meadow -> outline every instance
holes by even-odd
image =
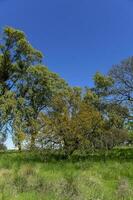
[[[68,159],[64,159],[63,157],[55,155],[44,154],[39,155],[35,153],[25,152],[17,153],[19,152],[12,152],[0,153],[0,200],[132,200],[133,198],[133,149],[123,149],[119,150],[114,150],[105,155],[99,154],[84,156],[75,155]]]

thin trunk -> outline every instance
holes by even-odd
[[[20,153],[22,151],[21,142],[18,142],[18,149]]]
[[[35,134],[33,134],[35,133],[31,134],[31,141],[30,146],[30,150],[34,150],[35,148]]]

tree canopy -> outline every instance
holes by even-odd
[[[94,77],[94,87],[92,88],[87,87],[83,88],[77,87],[71,87],[58,75],[50,71],[42,62],[42,53],[32,47],[27,38],[23,32],[10,27],[6,27],[3,32],[0,42],[0,141],[1,147],[6,138],[7,134],[11,134],[14,143],[20,151],[25,143],[25,148],[32,149],[48,149],[65,151],[64,152],[67,156],[72,154],[75,150],[85,150],[110,149],[117,145],[123,144],[124,142],[128,140],[128,132],[131,131],[131,121],[128,116],[132,117],[133,87],[133,59],[132,57],[124,61],[119,65],[114,66],[110,71],[108,75],[103,75],[100,73],[96,73]]]

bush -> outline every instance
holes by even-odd
[[[7,149],[6,145],[2,143],[0,143],[0,151],[6,151]]]

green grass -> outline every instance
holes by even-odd
[[[65,160],[59,158],[54,156],[49,158],[48,155],[44,155],[42,160],[41,158],[35,154],[27,153],[0,153],[0,200],[133,200],[133,160],[130,153],[127,153],[131,156],[123,158],[125,154],[125,150],[121,151],[115,150],[116,153],[109,153],[106,159],[105,156],[92,155],[87,157],[73,157],[73,159]],[[112,157],[114,154],[117,156],[113,159]]]

